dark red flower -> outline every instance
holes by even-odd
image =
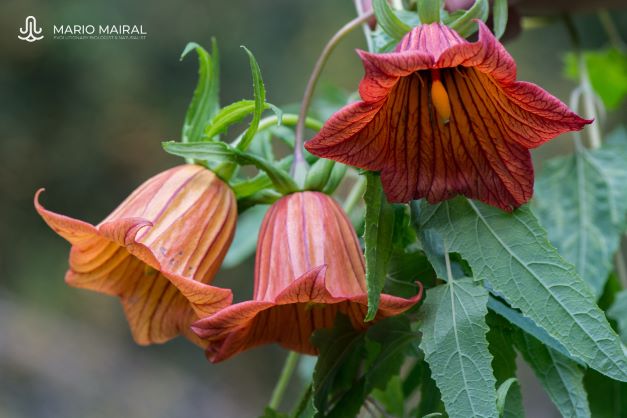
[[[479,41],[471,43],[462,38],[453,30],[439,23],[418,26],[408,33],[392,53],[376,54],[359,51],[365,68],[365,76],[358,87],[362,101],[348,105],[333,115],[318,134],[305,145],[312,154],[373,171],[380,171],[385,193],[391,202],[404,202],[425,197],[432,204],[461,194],[510,211],[529,200],[533,192],[533,168],[529,150],[565,132],[578,130],[591,121],[580,118],[559,100],[534,84],[516,81],[516,66],[512,58],[483,23],[479,21]]]
[[[276,202],[267,213],[260,230],[255,267],[255,286],[253,300],[232,305],[195,323],[192,328],[200,337],[208,341],[207,355],[212,362],[219,362],[251,347],[274,342],[295,351],[311,354],[318,352],[309,339],[315,329],[332,327],[338,312],[346,314],[356,329],[365,328],[364,318],[367,310],[367,296],[363,255],[353,228],[345,213],[330,196],[316,192],[301,192],[289,195]],[[406,299],[389,295],[382,295],[376,319],[399,314],[414,305],[422,297],[420,292],[414,298]]]
[[[149,179],[137,189],[115,210],[97,226],[46,210],[37,202],[42,189],[35,195],[35,208],[52,229],[72,244],[65,281],[70,285],[120,297],[134,338],[140,344],[164,342],[182,333],[196,343],[202,343],[189,329],[191,323],[230,304],[232,300],[231,291],[207,285],[213,278],[219,268],[233,238],[237,215],[237,208],[234,192],[210,171],[196,165],[182,165],[163,172]]]

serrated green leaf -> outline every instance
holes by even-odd
[[[373,8],[378,24],[388,35],[397,40],[399,40],[412,29],[401,20],[398,17],[391,8],[386,0],[373,0],[372,2]]]
[[[492,356],[489,351],[486,336],[488,329],[485,320],[487,309],[488,291],[468,278],[457,280],[451,280],[445,284],[428,290],[425,301],[419,312],[421,322],[420,327],[422,338],[420,345],[440,392],[448,414],[450,418],[485,417],[497,417],[495,380],[491,367]]]
[[[441,0],[417,0],[417,10],[420,21],[424,24],[427,24],[436,22],[440,22],[440,13],[442,8],[442,4]]]
[[[450,246],[450,250],[457,252],[469,263],[475,275],[487,281],[492,289],[507,300],[511,306],[518,309],[564,346],[570,354],[603,373],[618,380],[627,380],[627,361],[618,337],[597,305],[589,287],[578,275],[574,267],[561,258],[547,240],[546,234],[529,208],[524,206],[509,214],[493,207],[460,197],[435,205],[425,205],[420,214],[421,228],[437,230]]]
[[[268,209],[268,205],[261,205],[250,208],[238,216],[236,231],[232,243],[222,264],[222,268],[231,268],[236,266],[254,254],[256,248],[258,233],[265,215]]]
[[[199,64],[199,79],[193,97],[186,114],[182,131],[181,142],[193,142],[200,141],[206,124],[219,110],[219,57],[216,39],[212,39],[212,54],[210,55],[203,47],[196,43],[192,42],[188,43],[181,55],[181,60],[190,52],[194,50],[197,52]]]
[[[445,22],[446,24],[457,32],[463,37],[468,37],[477,31],[477,25],[474,21],[474,19],[487,20],[489,12],[489,4],[488,0],[476,0],[474,4],[460,16],[449,22]]]
[[[524,411],[522,401],[522,397],[519,384],[516,378],[509,378],[500,385],[497,391],[497,407],[500,418],[524,418]]]
[[[370,172],[366,174],[367,184],[364,197],[366,208],[364,239],[365,245],[366,279],[368,295],[368,310],[365,321],[373,320],[377,312],[381,293],[385,284],[387,269],[393,246],[393,239],[395,224],[395,210],[393,205],[388,202],[383,191],[379,175]]]
[[[493,31],[496,38],[499,40],[505,31],[507,25],[508,17],[508,4],[507,0],[494,0],[492,12],[493,22]]]
[[[490,295],[488,302],[488,308],[528,334],[533,336],[547,346],[576,362],[585,365],[585,363],[577,358],[573,358],[563,345],[558,341],[549,335],[544,329],[539,327],[530,319],[522,315],[520,311],[513,309],[497,299],[494,296]]]
[[[584,371],[574,362],[542,344],[536,339],[520,331],[515,331],[513,335],[516,347],[521,353],[526,361],[531,367],[551,399],[563,416],[578,418],[590,418],[590,411],[587,400],[587,394],[583,385]]]
[[[618,247],[620,234],[624,228],[627,200],[627,138],[620,143],[604,145],[601,149],[589,150],[579,147],[573,156],[560,157],[547,161],[537,180],[535,191],[534,207],[552,242],[564,258],[574,264],[577,270],[584,280],[591,285],[596,296],[600,297],[611,269],[613,256]]]
[[[618,325],[618,329],[622,339],[625,344],[627,344],[627,289],[626,289],[616,294],[614,302],[610,308],[607,312],[608,317],[616,321]]]

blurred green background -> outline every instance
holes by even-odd
[[[221,103],[252,97],[248,60],[240,45],[246,45],[256,56],[262,70],[270,102],[280,105],[299,101],[312,65],[327,39],[355,14],[351,0],[228,0],[131,2],[127,1],[3,0],[0,4],[0,374],[0,417],[236,417],[257,416],[268,400],[285,352],[274,346],[256,349],[220,365],[209,365],[200,350],[180,339],[161,346],[139,347],[133,344],[117,299],[67,287],[63,281],[69,245],[49,230],[33,209],[32,198],[38,187],[47,187],[42,200],[47,208],[96,224],[143,180],[181,161],[164,153],[159,145],[162,140],[178,139],[183,118],[196,82],[197,64],[193,55],[179,63],[179,55],[189,40],[208,46],[212,36],[218,37],[222,66]],[[507,45],[518,62],[520,79],[536,82],[566,101],[574,85],[562,77],[562,58],[570,43],[560,22],[524,32]],[[141,24],[148,35],[146,40],[55,40],[52,36],[52,24]],[[324,73],[323,81],[353,91],[363,73],[353,48],[366,46],[359,30],[341,44]],[[558,416],[527,370],[522,370],[527,414],[534,417]],[[233,287],[237,300],[252,294],[252,260],[245,265],[219,273],[218,285]],[[586,47],[595,49],[608,43],[595,14],[579,14],[576,20]],[[36,16],[46,38],[31,44],[16,39],[27,15]],[[566,136],[555,140],[533,156],[538,159],[568,151],[571,140]],[[627,13],[611,13],[623,37],[627,40]],[[609,127],[626,114],[624,105],[605,122]],[[296,396],[300,389],[295,383],[291,393]]]

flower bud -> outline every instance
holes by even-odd
[[[38,202],[42,189],[35,195],[35,208],[52,229],[72,244],[65,281],[70,285],[120,297],[135,341],[141,345],[166,341],[182,333],[195,342],[201,343],[189,330],[189,325],[199,317],[205,316],[232,303],[231,291],[207,285],[218,270],[232,240],[236,224],[237,208],[234,192],[211,171],[196,165],[182,165],[163,172],[149,179],[137,189],[115,210],[97,226],[46,210]]]
[[[317,350],[309,340],[313,330],[332,327],[337,313],[346,314],[356,329],[363,329],[372,322],[364,323],[367,305],[364,259],[355,232],[345,213],[331,197],[319,192],[300,192],[283,197],[270,208],[264,219],[259,236],[255,269],[255,286],[253,300],[233,305],[195,323],[192,328],[200,337],[208,341],[207,356],[213,362],[221,361],[254,346],[275,342],[291,350],[309,354],[317,354]],[[398,314],[410,308],[420,299],[421,293],[410,300],[383,294],[376,319]]]

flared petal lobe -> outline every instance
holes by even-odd
[[[40,189],[35,198],[35,208],[52,229],[72,244],[66,281],[69,285],[120,297],[134,338],[138,344],[163,343],[181,333],[197,343],[201,342],[188,328],[192,322],[231,304],[232,297],[231,291],[208,285],[218,270],[232,240],[236,224],[237,210],[235,197],[230,188],[210,171],[195,165],[182,165],[154,176],[139,187],[115,210],[97,226],[46,210],[39,203]]]
[[[394,52],[383,54],[360,53],[366,71],[359,89],[362,101],[348,105],[333,115],[318,134],[304,145],[312,154],[369,170],[380,171],[385,192],[389,201],[400,202],[424,198],[433,204],[460,194],[509,211],[529,201],[533,193],[533,167],[529,150],[536,147],[565,132],[579,130],[592,121],[580,118],[559,100],[534,84],[516,81],[516,67],[513,59],[482,22],[478,22],[479,40],[473,43],[466,41],[451,29],[439,23],[418,26],[405,36]]]
[[[333,327],[334,317],[339,313],[347,315],[357,330],[366,327],[364,320],[367,306],[364,260],[354,229],[343,211],[331,197],[317,192],[301,192],[289,195],[276,202],[267,213],[259,233],[255,270],[255,286],[253,300],[233,305],[195,323],[192,328],[200,337],[208,341],[207,356],[213,362],[222,361],[242,351],[259,345],[276,342],[285,347],[302,353],[317,354],[316,348],[308,340],[316,329]],[[421,298],[419,293],[412,300],[382,294],[377,319],[398,314],[412,307]]]

